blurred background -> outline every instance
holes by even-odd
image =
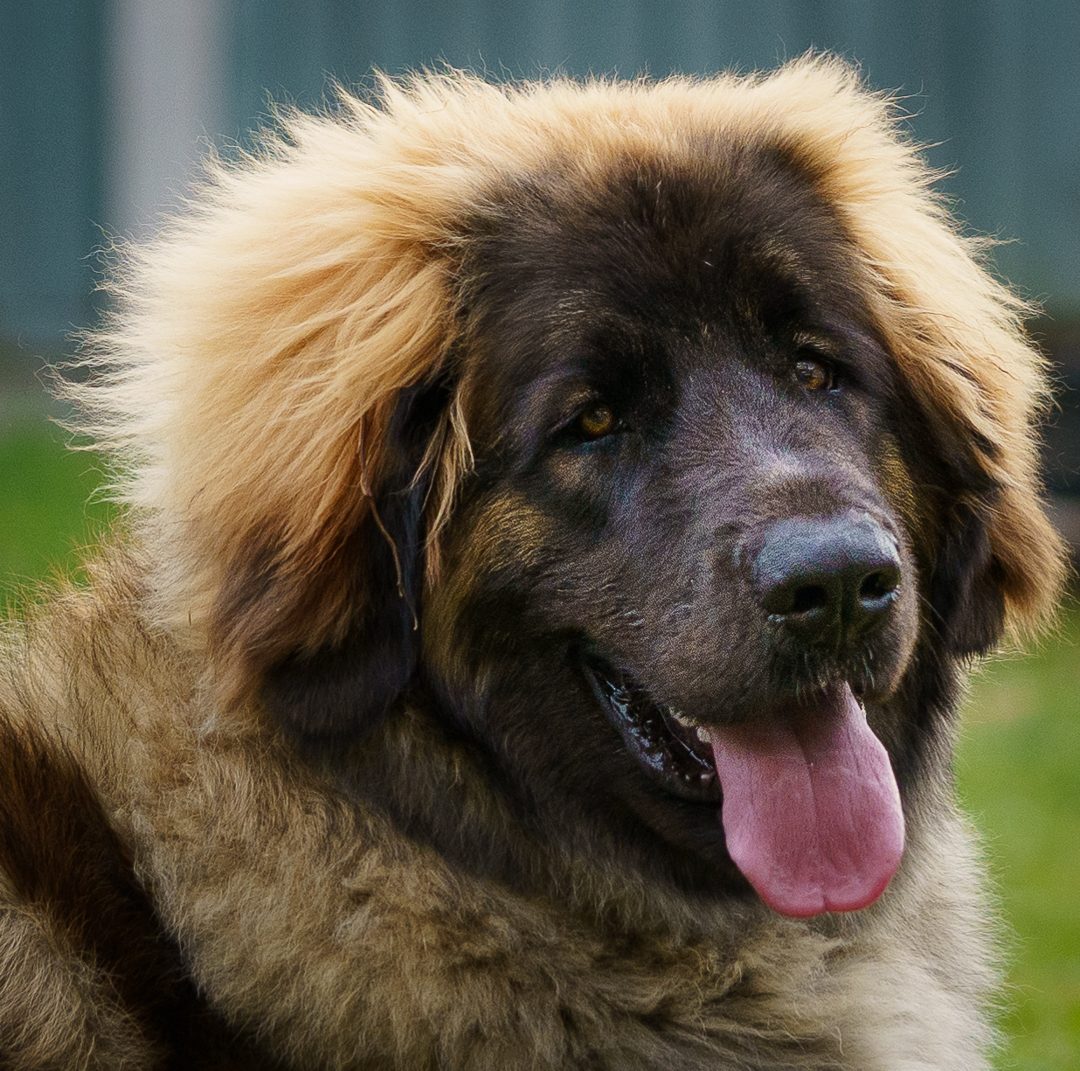
[[[770,68],[811,48],[834,51],[859,64],[871,85],[902,94],[911,130],[947,177],[942,184],[968,228],[997,237],[996,270],[1044,309],[1030,329],[1054,361],[1060,403],[1047,428],[1046,472],[1056,519],[1076,547],[1080,540],[1080,9],[1075,0],[893,0],[665,0],[36,0],[0,3],[0,601],[17,606],[36,579],[72,565],[110,513],[92,494],[101,479],[92,455],[67,452],[40,374],[45,366],[71,353],[71,333],[101,315],[99,250],[115,235],[146,235],[180,198],[209,145],[227,153],[248,142],[275,100],[316,107],[327,101],[329,79],[368,88],[373,67],[393,73],[444,62],[484,72],[496,79],[567,73],[668,74]],[[1009,944],[1009,985],[1001,1020],[1009,1039],[998,1066],[1034,1070],[1080,1068],[1080,620],[1070,600],[1059,633],[1033,653],[1001,659],[978,675],[966,716],[958,768],[961,793],[984,834],[1003,908],[1015,935]]]

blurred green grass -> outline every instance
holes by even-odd
[[[1007,1006],[1002,1023],[1008,1042],[996,1065],[1003,1071],[1057,1071],[1076,1066],[1080,1049],[1080,715],[1080,614],[1073,603],[1058,634],[1029,657],[995,661],[975,678],[957,764],[961,797],[982,831],[1007,922],[1012,929]],[[93,454],[67,452],[62,430],[29,420],[0,433],[0,603],[15,601],[29,581],[76,567],[78,551],[109,518],[109,506],[89,501],[102,476]]]
[[[1011,940],[1008,1003],[1001,1027],[1010,1041],[998,1067],[1028,1071],[1063,1071],[1080,1066],[1080,617],[1075,599],[1071,598],[1058,633],[1028,657],[993,661],[978,674],[972,690],[956,769],[961,797],[982,833],[1005,915],[1014,932]]]
[[[10,428],[0,431],[0,605],[13,602],[40,579],[77,566],[79,548],[90,544],[112,514],[111,506],[92,497],[104,478],[98,459],[90,453],[65,449],[68,436],[63,430],[42,420],[12,419]]]

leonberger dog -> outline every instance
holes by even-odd
[[[955,804],[951,766],[958,696],[970,661],[1046,618],[1062,576],[1062,549],[1040,503],[1035,427],[1046,396],[1045,368],[1020,329],[1025,307],[981,267],[974,241],[960,235],[893,106],[837,61],[809,57],[767,76],[496,85],[453,72],[383,82],[372,103],[344,93],[328,115],[292,115],[244,160],[212,164],[205,185],[155,241],[120,258],[112,317],[87,342],[81,425],[113,460],[124,516],[79,583],[57,590],[8,631],[0,696],[0,1050],[7,1068],[704,1069],[980,1070],[993,1044],[994,930],[973,837]]]

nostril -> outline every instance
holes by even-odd
[[[827,607],[829,600],[829,595],[824,587],[815,585],[806,585],[796,589],[792,596],[789,612],[795,614],[805,614],[815,610],[820,610]]]
[[[815,616],[815,612],[827,610],[833,599],[826,585],[820,583],[816,577],[803,577],[787,577],[783,582],[770,584],[762,593],[761,604],[770,615],[781,618],[798,618],[808,616]]]
[[[896,589],[899,583],[899,574],[898,570],[890,568],[876,571],[864,578],[859,589],[859,596],[861,600],[868,602],[877,602],[892,594]]]

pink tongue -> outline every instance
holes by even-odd
[[[904,821],[897,788],[887,752],[867,724],[863,710],[847,686],[830,691],[820,703],[758,725],[711,730],[715,766],[723,791],[722,820],[730,856],[764,901],[781,914],[804,918],[830,911],[852,911],[868,906],[880,896],[899,865],[904,843]]]

